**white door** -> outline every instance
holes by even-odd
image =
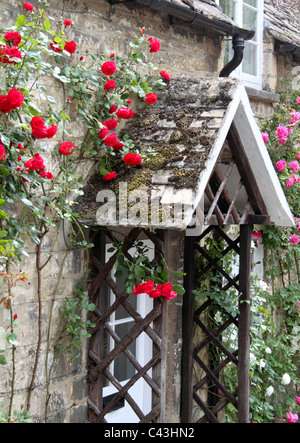
[[[152,407],[152,390],[143,377],[136,382],[128,392],[145,415],[151,411]],[[109,370],[123,387],[135,374],[136,370],[123,352],[115,359],[109,367]],[[119,306],[117,310],[113,312],[109,320],[109,324],[120,339],[127,335],[130,330],[134,325],[134,320],[129,315],[123,306]],[[144,331],[129,347],[129,351],[133,354],[142,367],[152,358],[152,341]],[[122,401],[117,405],[117,409],[104,416],[108,423],[138,423],[139,419],[126,401]],[[153,309],[153,301],[147,294],[139,294],[138,296],[130,295],[127,299],[130,303],[143,318]],[[103,389],[103,395],[104,403],[109,401],[110,396],[118,392],[118,391],[111,383],[106,380],[107,385]],[[105,344],[108,354],[115,346],[115,341],[107,332]],[[111,289],[109,289],[106,302],[111,306],[115,301],[115,295]],[[154,256],[153,245],[151,241],[145,241],[149,249],[149,259],[152,260]],[[117,282],[119,289],[124,289],[124,282],[125,278],[120,277]],[[108,244],[106,248],[106,263],[112,254],[108,252],[112,245]],[[136,251],[132,249],[129,252],[132,256]],[[114,273],[112,271],[112,279]],[[151,377],[151,370],[149,374]]]

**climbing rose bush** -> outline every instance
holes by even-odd
[[[147,153],[138,151],[127,135],[120,139],[119,124],[135,117],[134,100],[144,101],[146,106],[152,106],[158,99],[154,91],[164,88],[171,78],[167,71],[154,65],[153,58],[160,49],[160,41],[151,37],[147,38],[145,29],[139,30],[133,41],[128,44],[128,54],[78,55],[83,50],[73,38],[71,20],[67,17],[59,22],[47,15],[47,3],[41,1],[38,8],[28,2],[20,3],[20,13],[12,27],[2,30],[0,36],[0,259],[2,267],[8,268],[28,257],[28,247],[36,253],[35,268],[37,275],[38,333],[34,367],[27,397],[23,402],[26,412],[13,417],[13,407],[17,336],[14,330],[21,319],[15,311],[12,291],[17,282],[27,281],[26,273],[15,279],[12,285],[10,271],[0,273],[8,287],[8,297],[2,297],[0,302],[10,313],[10,333],[5,336],[12,354],[10,358],[6,358],[6,350],[0,349],[0,365],[12,364],[11,400],[6,413],[0,413],[0,422],[17,422],[27,421],[31,403],[31,395],[35,382],[41,349],[43,326],[52,338],[51,323],[43,325],[43,281],[41,274],[52,258],[53,250],[47,251],[47,257],[42,256],[42,249],[50,229],[55,231],[63,220],[70,222],[69,252],[74,244],[86,248],[86,253],[93,245],[86,241],[78,217],[74,200],[83,193],[83,173],[92,164],[98,164],[100,182],[106,183],[117,178],[115,168],[128,170],[140,166]],[[72,354],[73,347],[80,348],[81,337],[89,337],[87,329],[96,325],[82,319],[82,312],[92,312],[96,307],[85,298],[86,277],[82,286],[76,289],[72,302],[65,300],[66,306],[60,308],[70,337],[70,346],[62,351]],[[74,141],[68,123],[80,124],[83,129],[82,139]],[[59,99],[64,97],[62,105],[52,94],[52,89],[61,91]],[[172,297],[175,293],[157,288],[165,298]],[[136,264],[135,269],[142,280],[144,273],[142,266]],[[45,367],[46,378],[51,371],[49,367]],[[47,391],[51,382],[47,378]],[[45,405],[51,398],[46,396]],[[132,294],[133,280],[130,287]]]

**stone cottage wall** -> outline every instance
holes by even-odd
[[[78,49],[74,57],[85,56],[87,51],[95,54],[126,53],[128,49],[128,43],[136,34],[136,30],[144,26],[148,35],[160,39],[162,65],[173,77],[184,76],[204,77],[217,76],[223,67],[223,49],[222,38],[205,29],[194,28],[175,19],[171,21],[167,15],[139,5],[110,5],[107,0],[49,0],[49,15],[54,18],[70,19],[73,23],[72,37],[77,43]],[[84,422],[87,418],[87,395],[88,389],[86,381],[87,367],[86,351],[87,342],[79,353],[77,362],[69,361],[69,356],[55,351],[55,344],[61,336],[66,343],[64,324],[58,308],[64,304],[65,297],[72,297],[75,285],[83,280],[87,258],[84,250],[77,248],[68,253],[67,240],[68,227],[64,225],[53,229],[46,237],[43,247],[43,257],[46,258],[46,250],[54,246],[54,255],[42,275],[42,298],[43,302],[42,321],[42,343],[41,356],[31,403],[31,412],[32,421],[43,423],[46,409],[49,422],[61,423]],[[26,397],[34,362],[37,341],[38,315],[38,308],[36,291],[37,279],[35,268],[35,249],[33,245],[29,257],[16,267],[16,272],[24,271],[29,278],[28,282],[22,282],[13,290],[15,310],[19,318],[19,326],[16,331],[19,343],[16,347],[16,372],[14,409],[20,410],[26,403]],[[19,0],[0,0],[0,28],[5,29],[7,25],[13,24],[18,12]],[[0,366],[0,403],[8,404],[9,399],[11,376],[11,365]],[[76,123],[68,124],[68,130],[72,135],[75,144],[79,143],[82,135],[80,126]],[[0,337],[9,324],[8,312],[0,304]],[[52,368],[50,385],[48,387],[50,397],[47,403],[46,354],[48,359],[48,368]],[[276,75],[273,70],[268,77],[273,79]],[[256,97],[256,106],[263,102]],[[39,2],[35,0],[30,1],[37,7]],[[62,269],[60,284],[56,285]],[[273,82],[269,89],[274,92]],[[58,90],[51,93],[57,97]],[[49,337],[49,320],[51,324]],[[267,115],[261,110],[261,115]],[[268,106],[272,106],[269,99]]]
[[[53,228],[44,240],[42,259],[47,260],[47,250],[55,249],[49,263],[42,272],[42,342],[40,359],[31,400],[30,414],[32,422],[44,422],[46,410],[48,422],[61,423],[84,422],[87,418],[87,401],[88,389],[86,381],[87,367],[86,349],[87,342],[77,354],[78,359],[74,362],[65,352],[61,353],[55,347],[58,340],[64,345],[68,344],[68,340],[59,308],[64,305],[65,297],[71,298],[76,284],[82,282],[87,260],[84,250],[79,248],[68,250],[68,227],[64,224]],[[168,70],[172,76],[216,76],[222,67],[222,43],[221,38],[200,29],[195,30],[178,22],[171,25],[167,16],[140,6],[111,5],[105,0],[77,1],[73,0],[50,0],[48,13],[51,18],[69,19],[73,21],[72,38],[77,44],[78,49],[74,57],[86,56],[86,52],[97,54],[125,54],[129,49],[128,44],[139,28],[145,27],[147,33],[161,41],[161,51],[159,56],[163,61],[162,67]],[[29,256],[16,266],[15,272],[25,272],[29,281],[19,283],[13,290],[14,300],[14,312],[18,314],[19,324],[15,331],[18,337],[16,348],[16,370],[14,408],[19,411],[26,409],[26,399],[33,369],[38,337],[38,315],[36,257],[36,245],[30,245]],[[13,23],[17,16],[19,2],[15,0],[2,0],[0,4],[0,28],[5,28]],[[0,403],[5,405],[2,410],[6,409],[9,399],[12,370],[11,365],[0,366]],[[79,145],[82,135],[81,128],[77,122],[68,123],[67,130],[72,136],[73,145]],[[9,312],[0,305],[0,337],[9,325]],[[58,102],[63,101],[62,93],[55,85],[44,80]],[[53,143],[60,141],[58,134]],[[37,7],[39,2],[32,0],[33,4]],[[1,292],[5,294],[6,289],[4,285]]]

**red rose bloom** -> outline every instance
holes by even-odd
[[[64,25],[67,26],[71,26],[72,25],[72,21],[66,19],[65,21],[64,19]]]
[[[8,93],[7,95],[0,95],[0,111],[4,113],[7,113],[22,106],[22,105],[24,101],[24,97],[23,93],[14,88],[12,88]]]
[[[142,158],[140,155],[132,153],[127,153],[123,158],[124,163],[128,165],[134,166],[138,165],[142,163]]]
[[[118,121],[117,120],[112,118],[113,119],[108,119],[110,120],[106,121],[106,125],[109,130],[113,130],[117,127],[118,123]]]
[[[57,131],[57,126],[53,124],[47,129],[47,138],[50,139],[54,137],[56,135]]]
[[[148,281],[142,284],[141,291],[142,289],[143,293],[147,293],[147,294],[151,293],[154,289],[154,285],[153,281],[149,280],[151,281]]]
[[[154,289],[154,285],[153,281],[150,280],[142,284],[138,284],[134,287],[133,291],[133,295],[144,294],[142,293],[150,294]]]
[[[10,112],[10,105],[9,103],[6,95],[0,95],[0,112],[3,112],[5,114],[9,112]]]
[[[110,114],[112,114],[118,109],[117,105],[112,105],[109,111]]]
[[[71,54],[73,54],[76,50],[77,46],[75,42],[73,41],[69,41],[71,42],[66,42],[64,49],[66,51]]]
[[[115,73],[116,69],[116,65],[114,61],[110,61],[106,62],[102,65],[101,70],[102,71],[104,75],[109,76],[113,75]]]
[[[113,149],[117,151],[121,150],[123,147],[124,146],[123,143],[119,142],[117,142],[117,143],[113,145]]]
[[[160,70],[160,75],[166,80],[168,81],[171,80],[171,76],[170,75],[166,70],[162,70],[161,72]]]
[[[15,46],[15,45],[10,48],[8,47],[7,51],[6,51],[10,58],[16,58],[21,60],[18,62],[10,60],[9,59],[8,63],[13,64],[17,64],[21,62],[22,56],[21,52],[19,51],[18,46]]]
[[[18,46],[13,46],[10,48],[9,46],[5,45],[0,45],[0,62],[5,64],[9,63],[12,64],[17,64],[17,62],[16,61],[12,61],[11,58],[19,58],[20,60],[22,59],[22,55],[18,48]]]
[[[29,160],[24,163],[25,168],[27,168],[31,171],[34,171],[41,170],[45,169],[44,161],[42,157],[41,157],[39,153],[35,153],[33,158]]]
[[[47,128],[44,126],[32,130],[32,136],[36,138],[37,139],[43,139],[47,138]]]
[[[27,11],[31,11],[35,8],[34,7],[31,3],[27,2],[25,2],[24,4],[23,2],[23,6]]]
[[[118,118],[123,119],[129,119],[133,117],[134,115],[134,111],[128,108],[121,108],[117,111],[116,115]]]
[[[59,152],[63,155],[68,156],[72,154],[73,154],[75,148],[73,144],[70,142],[63,142],[65,143],[61,143],[61,145],[59,147]]]
[[[1,160],[6,159],[6,152],[2,144],[0,142],[0,161],[3,161]]]
[[[21,36],[18,32],[12,31],[10,31],[5,33],[4,38],[8,41],[14,44],[19,44],[21,41]]]
[[[108,128],[106,124],[106,122],[105,124],[102,120],[101,123],[101,124],[105,127],[101,129],[98,137],[100,138],[98,139],[103,139],[107,136],[108,132]]]
[[[24,97],[23,93],[14,88],[13,88],[8,92],[7,97],[11,107],[11,109],[16,109],[22,106],[22,105],[24,101]]]
[[[153,39],[152,37],[149,38],[150,46],[150,53],[152,53],[159,52],[160,48],[160,43],[157,39]]]
[[[117,172],[113,171],[109,173],[104,176],[103,175],[103,180],[106,181],[110,181],[116,178],[116,173]]]
[[[146,95],[145,102],[149,104],[155,104],[157,101],[157,95],[154,93],[150,93]]]
[[[33,130],[34,129],[43,128],[45,125],[43,118],[39,117],[33,117],[30,123],[30,124]]]
[[[111,147],[115,145],[117,142],[118,141],[117,138],[116,134],[113,133],[111,134],[104,139],[104,143],[107,147]]]
[[[56,52],[59,53],[63,52],[62,51],[62,48],[60,47],[58,43],[57,43],[53,40],[52,44],[51,42],[50,45],[51,49]]]
[[[114,89],[116,85],[114,80],[108,80],[104,87],[105,90],[108,91],[111,89]]]

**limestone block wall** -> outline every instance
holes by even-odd
[[[96,54],[125,54],[129,48],[129,42],[136,34],[139,28],[144,27],[148,35],[161,40],[161,50],[156,60],[162,59],[161,67],[167,69],[172,77],[207,77],[218,76],[223,66],[223,39],[207,29],[201,29],[170,19],[167,15],[143,6],[130,4],[111,5],[107,0],[49,0],[49,14],[52,20],[67,19],[73,21],[72,38],[77,43],[76,60],[90,52]],[[63,344],[67,344],[66,330],[59,309],[63,305],[65,297],[72,297],[76,284],[82,281],[87,260],[84,250],[79,248],[69,251],[66,243],[68,228],[64,225],[56,225],[45,238],[43,246],[43,259],[47,259],[47,251],[53,247],[54,253],[48,265],[42,273],[42,337],[41,356],[31,402],[31,421],[44,423],[46,411],[48,422],[64,423],[83,422],[87,420],[87,395],[88,389],[86,381],[87,367],[87,342],[78,354],[78,360],[70,362],[69,356],[56,350],[55,345],[60,338]],[[28,388],[33,368],[38,337],[38,317],[36,260],[35,245],[29,251],[29,257],[16,266],[16,272],[25,272],[29,281],[19,283],[13,291],[14,297],[14,307],[19,319],[19,325],[16,331],[18,342],[16,346],[16,369],[14,409],[21,410],[25,408]],[[12,25],[18,14],[18,6],[21,2],[17,0],[0,0],[0,28],[5,30],[7,26]],[[12,365],[0,366],[0,404],[8,405],[12,372]],[[82,138],[82,129],[77,122],[71,122],[67,128],[72,137],[73,144],[77,146]],[[9,325],[8,311],[0,304],[0,337]],[[272,71],[266,78],[265,85],[271,80],[270,90],[274,90],[276,73]],[[48,84],[57,100],[63,100],[60,90]],[[39,4],[39,0],[30,0],[36,8]],[[3,285],[2,296],[7,291]],[[89,176],[89,166],[85,174]],[[58,140],[59,132],[54,141]]]
[[[72,298],[76,284],[83,281],[87,260],[85,250],[79,248],[68,250],[68,226],[57,223],[43,240],[42,261],[47,261],[47,251],[54,249],[51,259],[42,272],[42,318],[41,325],[42,335],[41,352],[31,399],[31,422],[74,423],[87,421],[87,402],[88,388],[86,380],[87,370],[87,341],[77,353],[78,360],[74,361],[63,350],[68,343],[64,322],[59,310],[64,304],[65,297]],[[161,43],[161,51],[156,61],[162,59],[161,67],[167,69],[171,76],[191,76],[200,77],[217,76],[222,67],[222,39],[201,29],[194,29],[178,22],[171,25],[168,16],[141,6],[110,5],[107,0],[78,1],[74,0],[49,0],[48,14],[53,19],[68,19],[73,22],[72,39],[78,44],[74,58],[85,57],[90,52],[94,54],[125,54],[129,48],[129,42],[136,35],[139,28],[145,27],[148,35],[159,39]],[[36,245],[29,244],[29,256],[15,266],[15,272],[25,272],[29,281],[19,283],[13,290],[13,305],[19,324],[15,331],[18,337],[15,356],[16,368],[13,405],[13,409],[21,411],[26,409],[27,395],[35,360],[38,337],[38,315],[36,253]],[[10,390],[12,378],[12,364],[0,366],[0,413],[5,411],[10,400]],[[0,29],[13,24],[18,14],[19,0],[0,0]],[[75,146],[79,145],[83,135],[81,126],[75,121],[67,124],[67,129]],[[0,303],[0,339],[10,324],[9,312]],[[61,89],[44,78],[43,81],[59,105],[64,98]],[[47,147],[50,151],[63,134],[59,130],[56,136]],[[2,339],[0,349],[6,348],[9,356],[9,347]],[[6,294],[6,285],[1,285],[2,296]],[[39,4],[38,0],[31,0],[36,8]],[[61,345],[60,351],[55,348],[58,341]],[[89,175],[88,165],[85,176]],[[54,171],[55,165],[49,165]]]

